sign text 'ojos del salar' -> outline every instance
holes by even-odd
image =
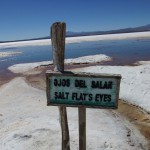
[[[119,92],[121,75],[112,75],[100,74],[80,73],[66,72],[62,73],[54,72],[48,72],[46,73],[47,77],[47,105],[57,105],[74,106],[78,107],[78,106],[106,108],[117,108],[118,106]]]

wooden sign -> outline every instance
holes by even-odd
[[[118,107],[118,100],[119,96],[120,82],[121,76],[119,75],[98,74],[82,73],[65,72],[61,73],[55,72],[48,72],[46,73],[47,79],[47,105],[61,105],[77,107],[80,106],[90,107],[103,108],[114,108],[114,109]]]
[[[66,24],[63,22],[55,22],[51,27],[51,34],[52,48],[53,56],[54,70],[55,72],[46,71],[47,97],[47,106],[52,105],[59,106],[60,121],[62,137],[62,150],[70,150],[70,141],[68,123],[66,106],[74,106],[78,107],[79,121],[79,150],[86,150],[86,107],[109,108],[118,108],[118,102],[121,76],[119,75],[98,74],[82,73],[65,72],[64,69],[65,44]]]

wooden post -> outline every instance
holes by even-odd
[[[63,72],[64,70],[64,60],[65,44],[66,26],[66,24],[65,23],[57,22],[51,26],[51,33],[52,51],[53,55],[54,71]],[[60,120],[61,129],[62,133],[62,150],[70,150],[69,132],[68,125],[67,114],[66,107],[64,106],[59,106]]]
[[[86,150],[86,108],[84,107],[78,107],[79,121],[79,150]]]

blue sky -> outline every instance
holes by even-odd
[[[134,27],[143,25],[150,24],[150,0],[0,0],[0,41],[9,40],[13,40],[26,39],[30,38],[48,36],[50,31],[51,24],[57,21],[67,22],[67,31],[76,31],[74,32],[83,31],[103,31],[107,30],[124,28],[129,27]]]

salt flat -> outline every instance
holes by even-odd
[[[135,38],[137,39],[146,38],[150,38],[150,31],[146,31],[148,32],[142,32],[126,33],[114,34],[100,35],[86,36],[74,37],[70,37],[66,38],[66,43],[70,43],[85,42],[92,41],[109,40],[116,40],[127,39],[131,39]],[[44,39],[42,40],[34,40],[26,41],[16,42],[0,43],[0,48],[16,47],[23,46],[32,46],[37,45],[35,46],[42,45],[51,45],[51,40],[49,39]]]
[[[5,150],[44,150],[61,150],[61,134],[59,122],[59,118],[58,107],[46,106],[46,92],[32,87],[28,85],[22,77],[17,77],[8,83],[0,87],[0,149]],[[128,149],[133,150],[144,150],[142,149],[148,150],[147,142],[143,136],[125,119],[121,117],[117,113],[110,110],[91,109],[87,109],[87,150],[94,150],[98,149],[102,150],[106,149],[119,150],[124,150]],[[70,132],[71,142],[70,140],[72,150],[78,150],[78,112],[76,108],[68,108],[68,116]]]
[[[86,64],[85,63],[91,64],[89,63],[99,63],[103,61],[111,61],[112,59],[112,58],[103,54],[100,54],[98,55],[84,56],[82,57],[70,59],[65,59],[65,64],[70,64],[68,65],[75,64],[84,64],[82,63]],[[47,65],[52,65],[53,63],[53,61],[43,61],[43,62],[27,63],[21,64],[17,64],[9,67],[8,69],[14,73],[24,73],[28,72],[37,67],[42,65],[46,66]]]
[[[120,91],[120,98],[130,103],[131,104],[133,104],[142,108],[148,112],[150,112],[150,104],[149,100],[150,94],[150,77],[149,79],[150,73],[150,61],[139,61],[141,62],[136,62],[140,65],[138,66],[94,66],[80,69],[76,69],[76,71],[88,72],[95,73],[100,73],[117,74],[121,74],[122,77]],[[109,61],[112,59],[108,56],[104,55],[96,55],[92,56],[86,56],[73,59],[66,59],[66,63],[76,63],[74,62],[81,63],[86,63],[84,62],[92,63],[104,61]],[[43,62],[35,63],[19,64],[8,67],[10,68],[8,69],[15,73],[24,73],[29,72],[36,67],[40,65],[45,65],[52,64],[52,60],[51,62]]]
[[[46,92],[32,87],[25,82],[25,78],[21,77],[17,77],[8,83],[0,87],[0,149],[6,150],[49,150],[47,149],[57,150],[61,149],[61,134],[59,122],[59,115],[57,107],[46,106]],[[119,150],[124,150],[128,149],[133,150],[148,150],[148,143],[146,140],[128,120],[121,116],[116,111],[95,109],[87,109],[87,150],[102,150],[106,149]],[[106,73],[121,74],[122,78],[120,92],[120,98],[128,102],[144,109],[145,111],[150,112],[150,104],[149,100],[150,96],[150,61],[142,61],[137,63],[140,66],[98,66],[76,69],[75,71],[98,73]],[[71,141],[71,149],[76,150],[78,149],[78,116],[76,108],[68,108],[68,116]],[[45,62],[39,62],[41,63],[25,64],[16,65],[10,68],[17,73],[22,73],[29,72],[36,67],[40,65],[45,65]],[[120,38],[120,34],[113,38],[112,39],[122,38],[150,37],[150,32],[145,32],[143,33],[122,34]],[[94,37],[79,37],[75,39],[73,38],[68,39],[68,42],[77,42],[95,40]],[[96,58],[92,56],[86,59],[84,58],[79,58],[75,60],[70,59],[70,63],[74,62],[83,63],[85,59],[88,63],[96,61],[90,58]],[[14,46],[24,46],[28,43],[3,43],[1,47],[7,47],[17,44]],[[95,36],[96,40],[105,39],[111,39],[110,35],[105,35],[105,38]],[[47,44],[51,41],[42,41],[41,44]],[[27,44],[33,45],[38,43],[32,41]],[[108,57],[108,61],[112,58]]]
[[[8,57],[18,55],[22,53],[23,52],[16,52],[11,51],[7,52],[0,52],[0,58],[3,57],[7,57],[10,56]]]
[[[50,149],[57,150],[61,149],[61,134],[59,122],[59,113],[57,107],[47,106],[46,97],[46,92],[32,87],[28,85],[23,77],[17,77],[8,83],[0,87],[0,149],[6,150],[23,150],[27,149],[32,150],[46,150]],[[133,150],[144,150],[142,149],[148,150],[148,145],[147,141],[131,123],[123,117],[122,117],[115,111],[109,110],[91,109],[87,109],[87,150],[94,149],[101,149],[124,150],[128,149]],[[74,71],[98,73],[110,73],[121,74],[122,78],[120,92],[120,98],[131,103],[143,108],[148,112],[150,107],[149,98],[150,80],[149,76],[150,72],[150,61],[144,62],[143,61],[137,63],[141,66],[98,66],[90,67],[79,69],[74,70]],[[76,150],[78,149],[78,112],[76,108],[67,108],[68,112],[68,117],[70,132],[71,142],[70,140],[71,149]]]

